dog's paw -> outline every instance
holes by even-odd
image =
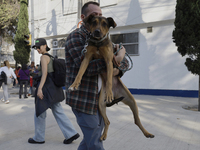
[[[156,137],[152,134],[149,133],[145,135],[147,138],[152,138]]]
[[[106,140],[107,136],[107,134],[103,134],[100,138],[101,142],[102,141]]]
[[[70,91],[74,91],[75,89],[75,88],[70,86],[68,89]]]
[[[73,91],[78,90],[78,88],[80,84],[75,82],[75,83],[72,84],[68,89],[69,91]]]
[[[113,95],[112,90],[111,92],[107,92],[106,95],[106,101],[107,103],[111,103],[114,98]]]

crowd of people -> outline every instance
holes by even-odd
[[[19,98],[21,99],[23,94],[25,99],[26,97],[27,99],[29,95],[30,96],[34,97],[35,94],[34,93],[35,89],[33,87],[33,77],[38,74],[38,65],[35,66],[35,64],[33,61],[29,66],[26,64],[22,64],[22,66],[18,66],[18,67],[14,69],[11,66],[10,68],[10,64],[8,60],[4,61],[4,67],[1,67],[0,70],[0,74],[2,74],[2,70],[6,75],[4,79],[1,77],[0,83],[0,87],[2,87],[3,91],[3,97],[1,97],[1,101],[5,103],[5,104],[9,104],[10,102],[8,98],[8,86],[12,84],[13,84],[13,88],[18,87],[19,87]],[[7,82],[6,80],[7,78]],[[29,87],[29,91],[28,89]]]
[[[82,58],[82,50],[86,44],[85,42],[90,34],[90,33],[83,22],[81,27],[73,31],[67,38],[65,46],[66,74],[66,102],[72,109],[83,135],[83,138],[77,150],[104,150],[103,143],[100,139],[101,134],[104,127],[104,122],[98,107],[98,103],[99,93],[102,83],[100,76],[101,73],[106,72],[106,63],[102,58],[91,62],[88,67],[89,67],[82,79],[82,84],[79,85],[79,89],[73,92],[68,90],[69,87],[73,82],[77,74],[81,64]],[[60,102],[65,99],[64,92],[62,87],[57,87],[52,80],[51,76],[54,71],[53,66],[53,59],[47,55],[50,48],[48,47],[45,39],[41,38],[35,40],[35,44],[32,48],[36,49],[38,53],[42,55],[40,59],[40,67],[33,62],[28,66],[22,63],[22,67],[17,67],[14,74],[13,70],[10,66],[8,61],[4,62],[4,67],[0,68],[0,72],[5,71],[8,80],[15,78],[14,86],[18,85],[18,80],[20,85],[19,92],[19,98],[21,98],[23,93],[25,99],[33,93],[33,77],[37,75],[40,77],[35,90],[35,112],[34,117],[35,133],[33,137],[28,139],[28,143],[35,144],[41,144],[45,143],[45,123],[47,113],[46,110],[50,108],[65,138],[63,142],[65,144],[70,144],[80,136],[68,118],[65,114]],[[89,1],[82,6],[81,13],[81,19],[83,20],[91,14],[98,16],[102,16],[102,12],[98,2]],[[4,93],[4,98],[1,100],[8,104],[9,102],[7,89],[7,85],[4,81],[2,85]],[[122,76],[124,72],[116,68],[113,71],[113,76]],[[124,65],[125,69],[128,65],[127,63],[120,60],[118,64]],[[125,50],[123,46],[121,50],[123,52],[121,58],[124,58]],[[28,85],[30,87],[28,93],[27,89]],[[119,47],[118,44],[115,48]]]

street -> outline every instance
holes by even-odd
[[[106,150],[200,150],[200,112],[182,109],[183,106],[192,105],[197,105],[198,98],[169,97],[163,96],[134,95],[139,109],[139,115],[142,123],[146,130],[155,135],[154,139],[149,139],[145,137],[140,130],[134,123],[130,109],[122,103],[119,104],[107,109],[107,114],[111,123],[108,132],[108,136],[104,144]],[[64,101],[62,103],[65,113],[69,118],[81,136],[75,141],[72,144],[68,145],[63,144],[64,137],[57,124],[50,109],[47,111],[45,144],[37,145],[39,144],[29,144],[27,139],[34,135],[34,121],[33,117],[34,113],[34,98],[30,97],[26,99],[19,99],[18,93],[19,87],[15,88],[9,87],[10,99],[9,97],[10,103],[8,104],[0,103],[0,121],[1,119],[0,128],[0,150],[53,150],[76,150],[82,139],[83,135],[78,125],[77,125],[75,117],[70,108]],[[0,96],[3,97],[2,89],[0,89]]]

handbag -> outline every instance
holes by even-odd
[[[4,79],[0,74],[0,81],[3,81]]]

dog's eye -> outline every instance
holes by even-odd
[[[97,25],[97,21],[93,21],[92,23],[95,27]]]
[[[103,27],[107,26],[107,24],[108,23],[104,22],[102,24]]]

